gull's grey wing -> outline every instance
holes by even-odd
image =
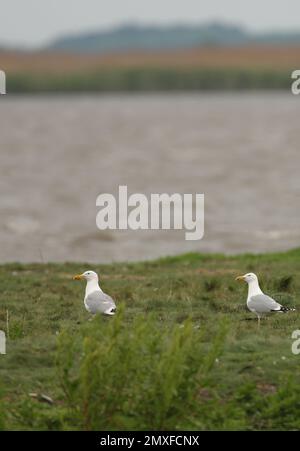
[[[280,311],[282,307],[282,306],[269,296],[263,294],[259,294],[261,295],[252,296],[249,300],[247,304],[250,310],[253,310],[258,313],[265,313],[275,311]]]
[[[85,299],[85,304],[88,311],[93,314],[100,313],[111,315],[115,314],[116,306],[114,300],[108,295],[100,291],[95,291],[87,296]]]

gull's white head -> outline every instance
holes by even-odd
[[[240,276],[237,277],[236,280],[241,281],[243,281],[249,284],[249,283],[254,282],[258,282],[258,278],[257,278],[256,274],[252,273],[247,273],[247,274]]]
[[[72,278],[75,280],[80,280],[85,279],[87,281],[94,280],[98,281],[98,276],[96,272],[89,270],[81,274],[77,275],[76,275]]]

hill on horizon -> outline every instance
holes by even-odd
[[[80,53],[100,53],[100,54],[117,52],[138,51],[150,51],[183,49],[200,47],[257,45],[300,45],[300,32],[281,32],[253,33],[240,26],[213,22],[209,23],[196,25],[189,25],[149,26],[133,24],[122,25],[108,30],[81,33],[59,37],[43,49],[49,51],[58,51]]]

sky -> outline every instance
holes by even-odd
[[[37,47],[45,44],[59,36],[84,31],[96,30],[131,22],[146,24],[170,24],[175,22],[198,23],[217,20],[233,24],[243,25],[254,31],[266,31],[274,29],[285,30],[293,29],[300,30],[300,0],[172,0],[0,0],[0,44],[22,45],[28,47]]]

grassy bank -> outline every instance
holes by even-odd
[[[144,263],[104,265],[91,265],[100,274],[103,289],[115,297],[118,305],[123,304],[118,315],[112,318],[99,318],[89,322],[89,317],[82,304],[84,285],[72,280],[71,275],[91,267],[86,264],[58,264],[36,265],[7,264],[0,267],[1,298],[0,317],[0,328],[8,333],[7,354],[0,356],[1,397],[0,427],[7,429],[97,429],[105,428],[216,429],[299,429],[300,390],[299,357],[291,353],[292,331],[299,328],[299,312],[275,315],[263,321],[259,329],[251,313],[245,310],[246,287],[234,281],[235,276],[252,270],[261,276],[262,288],[270,294],[278,297],[283,304],[300,308],[300,249],[280,254],[232,256],[190,254]],[[41,395],[48,395],[52,400],[45,400]],[[9,315],[7,331],[7,310]]]
[[[291,71],[285,70],[230,68],[189,68],[185,69],[173,68],[140,68],[105,69],[82,73],[51,74],[39,75],[27,73],[11,73],[7,80],[7,91],[12,93],[93,92],[141,92],[164,91],[192,91],[225,90],[290,89],[291,83]]]

